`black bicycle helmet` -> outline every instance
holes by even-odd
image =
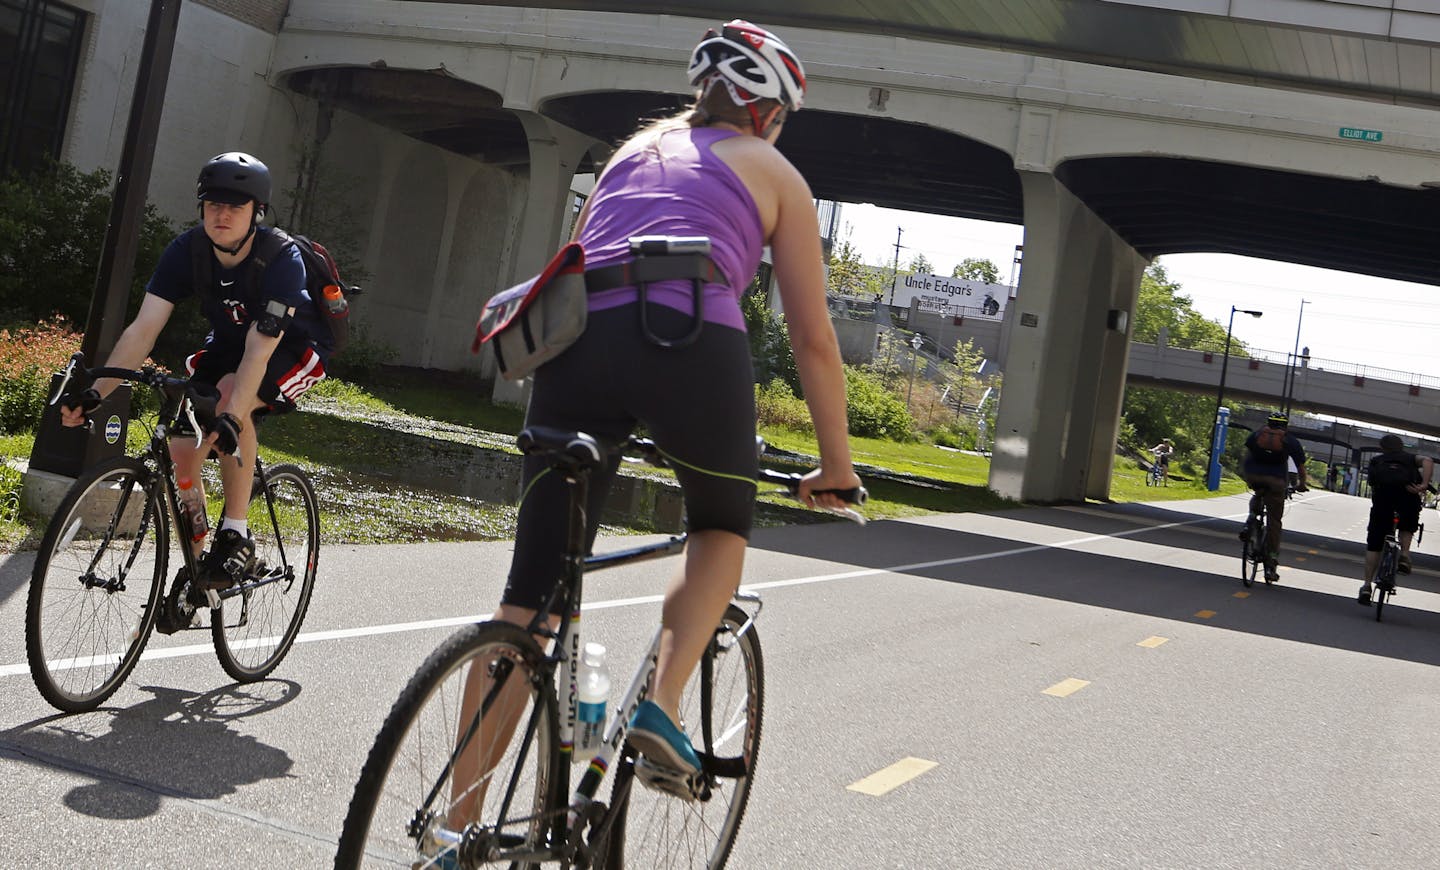
[[[1269,415],[1267,419],[1267,424],[1281,428],[1288,428],[1289,419],[1285,413],[1277,411]]]
[[[196,192],[197,200],[207,200],[239,205],[249,201],[255,201],[258,211],[269,206],[272,193],[272,183],[269,171],[263,162],[248,154],[241,152],[226,152],[211,158],[202,168],[198,176]]]
[[[724,25],[720,32],[710,29],[693,51],[687,70],[688,81],[693,87],[706,88],[722,81],[737,105],[747,105],[759,99],[774,99],[790,111],[800,110],[806,88],[805,72],[797,56],[775,35],[746,21],[735,19]]]

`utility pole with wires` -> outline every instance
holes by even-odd
[[[900,252],[902,248],[900,241],[903,228],[897,226],[897,239],[894,245],[895,249],[895,253],[894,264],[892,268],[892,283],[890,292],[889,303],[892,307],[894,305],[895,285],[898,280],[898,267]]]

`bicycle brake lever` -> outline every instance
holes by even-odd
[[[185,411],[187,419],[191,426],[196,438],[195,446],[198,450],[203,444],[203,430],[198,421],[193,409],[193,405],[187,398],[185,405]]]
[[[55,394],[50,400],[48,404],[52,406],[58,403],[58,402],[65,393],[65,389],[72,377],[77,364],[76,360],[72,357],[65,369],[63,378]]]

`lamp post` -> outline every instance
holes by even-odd
[[[1264,313],[1257,310],[1239,309],[1232,305],[1228,326],[1217,395],[1215,431],[1213,433],[1207,465],[1207,487],[1209,491],[1217,491],[1219,487],[1220,470],[1219,465],[1219,457],[1223,451],[1223,439],[1226,431],[1220,424],[1220,413],[1222,405],[1227,371],[1234,317],[1237,312],[1259,318]]]
[[[1287,416],[1290,414],[1293,395],[1299,362],[1299,347],[1304,308],[1308,301],[1302,299],[1298,318],[1295,345],[1287,371],[1287,379],[1283,399],[1283,411]]]
[[[918,351],[922,345],[923,340],[920,334],[916,333],[912,338],[910,342],[912,349],[912,361],[907,398],[906,408],[908,413],[910,409],[911,396],[916,372]]]

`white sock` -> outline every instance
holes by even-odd
[[[227,517],[223,518],[219,528],[220,532],[226,529],[233,529],[239,532],[243,536],[248,537],[248,520],[245,519],[237,520]]]

